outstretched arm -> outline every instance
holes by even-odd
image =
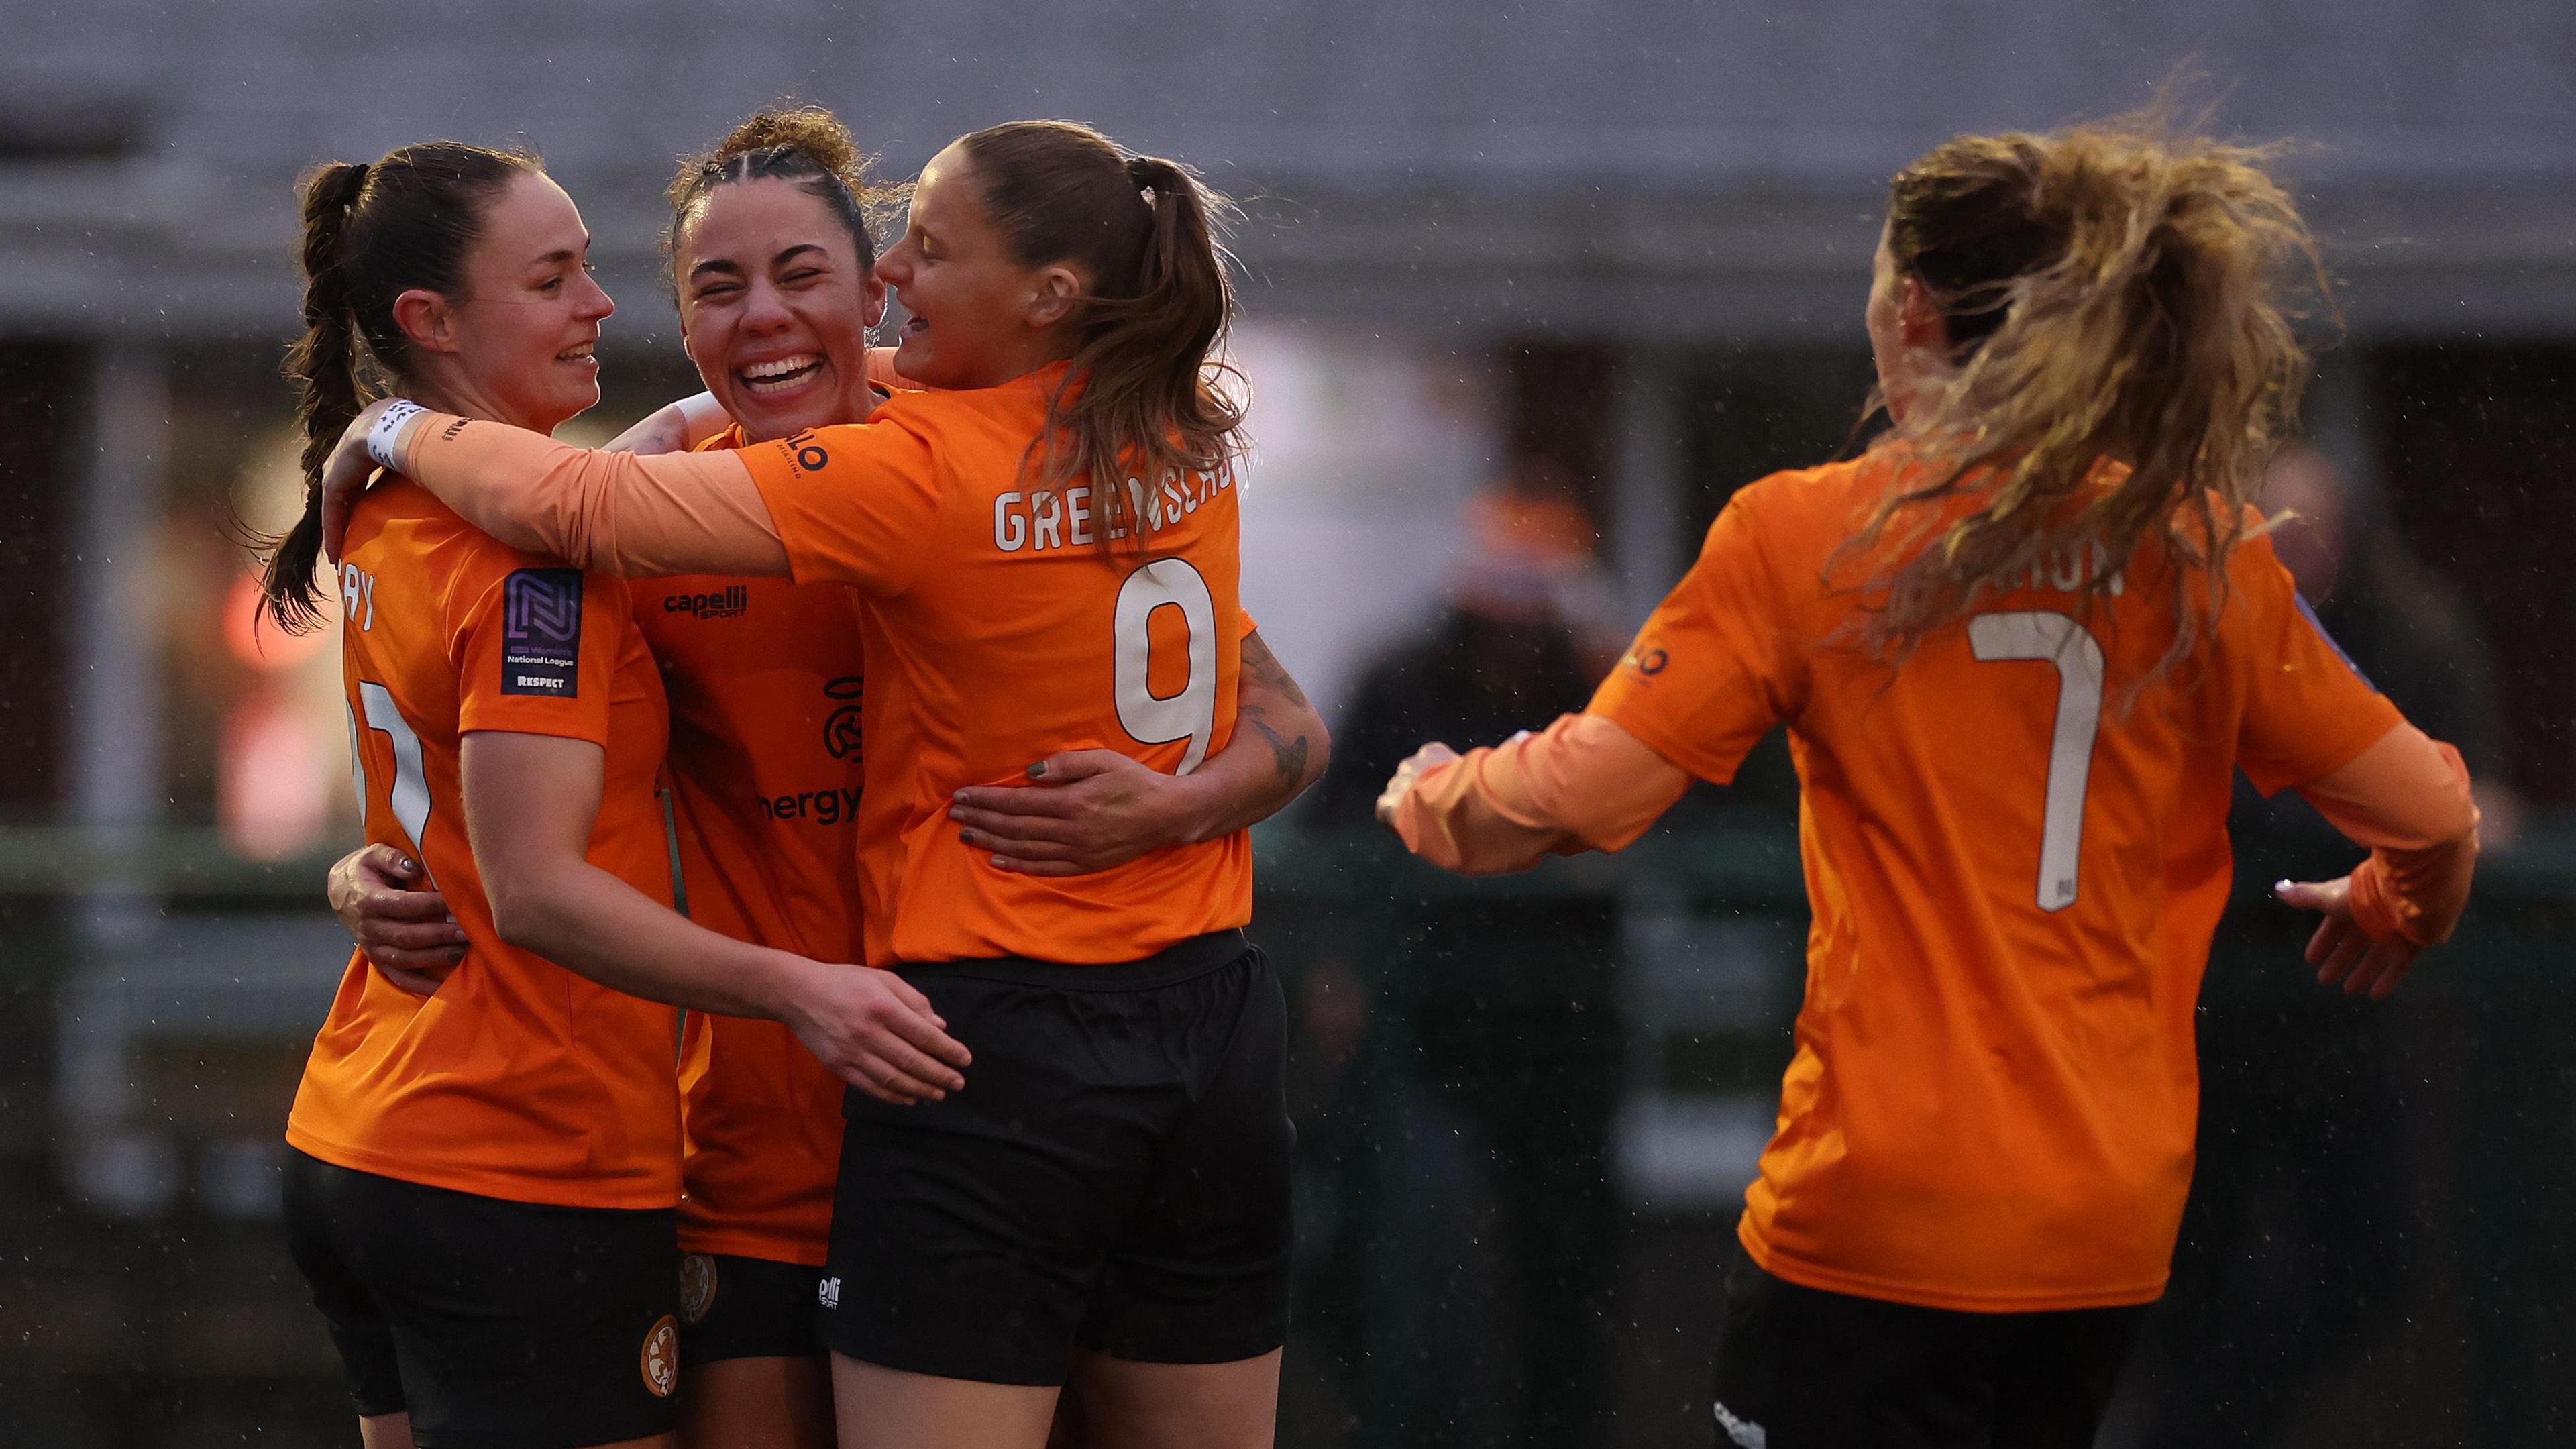
[[[350,508],[379,464],[410,478],[504,544],[607,573],[646,575],[704,572],[774,576],[789,574],[788,556],[768,510],[743,463],[730,453],[674,453],[649,456],[578,449],[522,428],[428,412],[407,413],[378,429],[391,405],[377,402],[353,421],[324,471],[325,546],[338,558]]]
[[[1548,853],[1571,854],[1589,849],[1618,850],[1631,843],[1686,791],[1692,778],[1614,722],[1600,715],[1564,715],[1541,734],[1522,733],[1504,744],[1458,756],[1445,745],[1429,744],[1401,765],[1377,803],[1378,820],[1395,830],[1409,850],[1440,867],[1468,874],[1492,874],[1527,869]]]
[[[1303,691],[1255,631],[1243,637],[1236,726],[1229,744],[1188,777],[1167,775],[1113,750],[1065,752],[1031,765],[1026,787],[973,786],[955,791],[950,812],[965,845],[992,853],[995,868],[1034,875],[1067,876],[1105,869],[1160,848],[1218,838],[1265,820],[1287,806],[1322,774],[1330,754],[1329,732]]]
[[[2340,984],[2347,993],[2385,997],[2397,987],[2423,948],[2449,939],[2467,905],[2479,845],[2479,815],[2466,769],[2456,749],[2431,739],[2411,724],[2399,724],[2347,765],[2299,788],[2302,795],[2353,842],[2371,849],[2370,857],[2348,876],[2331,882],[2278,884],[2276,894],[2286,903],[2326,915],[2305,954],[2324,985]]]

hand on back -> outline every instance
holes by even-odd
[[[332,909],[377,970],[400,989],[424,996],[432,994],[464,956],[467,937],[417,860],[386,844],[370,844],[338,861],[328,875],[327,894]]]
[[[378,420],[391,405],[391,400],[380,400],[363,407],[343,433],[324,466],[319,488],[324,555],[335,564],[340,560],[351,511],[368,484],[377,466],[367,447],[367,440]]]
[[[970,786],[955,791],[948,816],[961,825],[960,840],[973,849],[991,853],[994,868],[1038,876],[1073,876],[1107,869],[1188,839],[1188,818],[1196,803],[1184,781],[1112,750],[1092,749],[1060,753],[1029,767],[1027,786]]]
[[[784,1021],[819,1062],[850,1085],[873,1098],[896,1106],[938,1100],[966,1085],[959,1070],[971,1064],[971,1053],[944,1030],[946,1024],[924,995],[893,972],[850,965],[801,961]]]

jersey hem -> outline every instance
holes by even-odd
[[[2169,1275],[2159,1275],[2151,1285],[2112,1288],[2086,1293],[1957,1293],[1842,1272],[1781,1253],[1761,1240],[1748,1214],[1739,1219],[1737,1239],[1758,1267],[1778,1278],[1809,1289],[1945,1311],[1988,1314],[2074,1311],[2144,1305],[2161,1299]]]
[[[604,732],[574,726],[569,722],[559,722],[533,712],[529,719],[460,719],[457,731],[460,747],[465,736],[484,732],[520,734],[578,740],[606,748]]]
[[[289,1146],[332,1165],[412,1184],[527,1205],[630,1210],[675,1209],[680,1198],[676,1180],[668,1192],[568,1192],[560,1179],[529,1179],[471,1169],[455,1169],[412,1161],[322,1138],[291,1120],[284,1136]]]

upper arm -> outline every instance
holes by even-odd
[[[1596,692],[1586,712],[1610,719],[1664,760],[1698,777],[1724,784],[1761,736],[1788,717],[1802,687],[1805,663],[1795,644],[1788,603],[1763,546],[1755,516],[1742,493],[1713,522],[1698,560],[1641,629],[1633,645]]]
[[[478,870],[497,915],[505,914],[503,902],[518,887],[544,878],[549,871],[584,859],[603,791],[605,750],[601,744],[573,737],[486,730],[466,733],[460,743],[460,769],[466,826]]]
[[[800,582],[829,581],[853,585],[878,597],[900,594],[932,557],[944,551],[953,503],[927,437],[898,420],[886,420],[817,429],[728,454],[747,468],[793,577]]]
[[[2231,605],[2238,617],[2220,621],[2221,637],[2246,671],[2245,703],[2236,744],[2237,762],[2264,795],[2313,781],[2354,760],[2404,720],[2394,706],[2378,693],[2327,635],[2265,538],[2257,537],[2240,544],[2230,562]]]
[[[1241,664],[1237,689],[1238,712],[1258,709],[1275,719],[1301,715],[1313,719],[1315,733],[1322,733],[1322,722],[1303,689],[1262,640],[1256,628],[1246,632],[1241,639]]]

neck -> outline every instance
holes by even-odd
[[[1033,337],[1017,347],[1008,350],[997,360],[990,377],[978,380],[973,386],[984,387],[999,386],[1073,357],[1080,347],[1076,339],[1057,333],[1048,333]]]
[[[406,396],[425,407],[472,419],[494,421],[549,434],[559,420],[532,419],[516,415],[471,378],[450,374],[435,374],[407,380]]]

